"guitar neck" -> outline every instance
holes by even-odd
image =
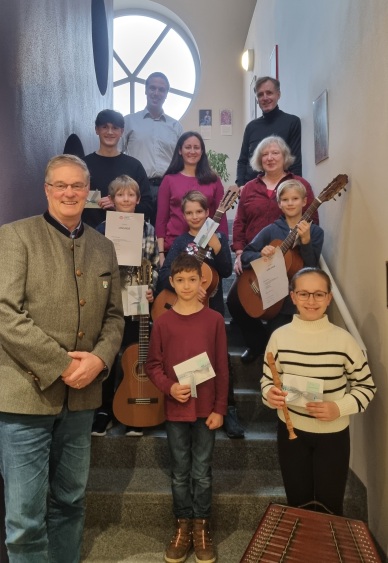
[[[139,323],[139,364],[146,362],[149,346],[149,314],[145,315],[141,315]]]
[[[281,252],[282,250],[283,255],[292,247],[296,239],[297,235],[297,226],[295,226],[290,232],[286,238],[280,246]],[[313,201],[309,207],[302,216],[301,221],[303,220],[310,221],[311,218],[322,203],[322,202],[317,196]]]

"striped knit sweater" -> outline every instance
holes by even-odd
[[[288,405],[288,408],[294,427],[308,432],[321,433],[328,433],[341,431],[349,425],[349,415],[364,411],[375,394],[376,390],[367,361],[355,340],[348,332],[330,323],[326,315],[317,321],[302,321],[298,315],[294,315],[292,322],[278,329],[272,335],[265,351],[273,353],[280,378],[285,373],[312,378],[316,377],[324,380],[324,401],[335,401],[340,411],[340,417],[333,421],[321,421],[309,415],[305,408]],[[271,372],[265,360],[261,385],[264,405],[270,406],[266,399],[267,392],[273,384]],[[278,415],[281,420],[285,421],[282,409],[278,409]]]

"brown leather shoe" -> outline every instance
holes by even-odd
[[[208,519],[193,519],[193,542],[195,553],[196,563],[214,563],[216,560],[216,555],[210,532],[210,525]]]
[[[183,563],[186,559],[189,552],[192,546],[192,520],[188,519],[177,519],[176,526],[176,532],[166,550],[164,558],[167,563]]]

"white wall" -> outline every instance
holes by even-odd
[[[388,553],[388,390],[387,377],[388,355],[388,324],[386,263],[388,259],[388,203],[386,177],[388,106],[388,78],[386,57],[388,50],[388,3],[384,0],[258,0],[245,46],[256,50],[255,75],[269,74],[269,57],[275,44],[279,44],[279,66],[282,95],[279,106],[284,110],[299,115],[302,121],[303,174],[312,184],[317,195],[337,173],[348,173],[351,187],[339,200],[326,203],[320,208],[321,223],[325,231],[324,256],[343,294],[368,350],[368,355],[378,391],[376,398],[366,413],[353,417],[351,466],[368,488],[369,526],[385,552]],[[312,103],[324,89],[328,90],[329,136],[329,158],[315,166]],[[247,76],[245,80],[245,100],[249,98]]]

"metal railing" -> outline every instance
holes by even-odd
[[[367,349],[365,344],[362,339],[360,334],[353,320],[345,302],[333,277],[322,255],[321,254],[320,261],[320,268],[327,273],[331,280],[332,286],[332,290],[333,298],[340,314],[349,333],[354,337],[364,354],[367,359]]]

